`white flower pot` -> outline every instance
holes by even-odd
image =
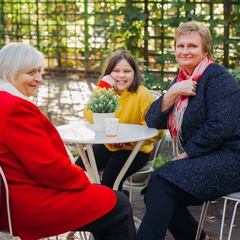
[[[94,127],[95,131],[103,131],[101,132],[105,131],[104,119],[107,118],[114,118],[115,116],[115,112],[111,113],[94,113],[92,114],[94,123]]]

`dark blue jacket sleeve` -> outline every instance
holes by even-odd
[[[145,121],[146,121],[148,127],[150,127],[160,129],[167,129],[167,120],[170,113],[173,107],[172,107],[167,110],[163,112],[161,110],[161,104],[163,96],[162,96],[153,102],[148,111],[145,117]]]

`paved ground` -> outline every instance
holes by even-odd
[[[82,116],[82,109],[87,100],[92,88],[96,82],[96,79],[89,79],[88,81],[84,80],[80,81],[74,80],[70,81],[58,80],[46,80],[44,85],[39,90],[38,95],[34,98],[34,102],[41,108],[43,112],[49,116],[56,126],[58,125],[72,121],[78,121]],[[223,202],[222,199],[218,199],[210,204],[205,223],[204,228],[212,240],[218,240],[221,222],[221,218]],[[145,211],[145,207],[143,201],[143,197],[138,193],[133,192],[132,204],[134,215],[141,220]],[[236,240],[240,238],[240,215],[238,210],[231,240]],[[225,230],[229,225],[233,205],[231,202],[228,206],[227,217]],[[199,218],[201,207],[191,207],[190,209],[198,220]],[[0,233],[0,240],[6,240],[11,239],[8,234]],[[59,240],[65,240],[67,235],[68,234],[59,235]],[[174,240],[170,233],[167,233],[166,240]],[[80,240],[79,234],[76,234],[76,240]],[[163,151],[171,151],[170,149],[166,149]],[[48,238],[52,240],[56,238]],[[165,148],[169,147],[167,144]],[[227,239],[225,236],[223,240]]]

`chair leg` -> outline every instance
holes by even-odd
[[[220,234],[219,240],[222,240],[223,234],[224,223],[225,219],[226,207],[228,199],[225,199],[224,202],[223,210],[222,217],[221,225]]]
[[[221,227],[220,231],[220,235],[219,240],[222,240],[223,236],[224,221],[225,221],[226,208],[228,199],[226,198],[225,197],[224,203],[222,217]],[[230,225],[228,235],[228,240],[231,240],[231,236],[234,222],[235,218],[236,212],[239,202],[240,203],[239,201],[235,203],[233,212]]]
[[[80,240],[87,240],[94,239],[92,235],[90,234],[88,237],[86,232],[79,232]]]
[[[67,236],[66,240],[73,240],[74,238],[75,231],[70,231]]]
[[[9,232],[12,237],[13,235],[13,233],[11,219],[10,208],[9,197],[9,193],[8,184],[5,176],[3,171],[1,167],[0,168],[0,183],[1,185],[1,180],[2,178],[5,188],[6,194],[5,198],[6,196],[7,212],[8,220],[9,228]]]
[[[206,215],[210,201],[206,201],[208,202],[204,202],[202,208],[201,212],[198,226],[196,235],[195,240],[199,240],[200,238],[201,232],[203,228],[204,223]]]
[[[94,239],[93,236],[89,233],[82,231],[78,231],[80,240],[87,240]],[[75,234],[76,232],[74,231],[70,231],[67,236],[66,240],[74,240],[75,238]]]
[[[235,218],[237,207],[239,203],[240,202],[236,202],[235,204],[233,213],[230,226],[229,230],[228,239],[229,240],[231,239],[231,237],[233,225]]]
[[[129,183],[129,200],[131,204],[132,198],[132,176],[130,176]]]

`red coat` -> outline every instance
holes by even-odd
[[[75,229],[95,220],[110,211],[116,205],[116,197],[114,193],[111,189],[101,185],[91,184],[82,169],[71,162],[66,152],[65,147],[57,131],[50,121],[40,111],[33,103],[5,92],[0,91],[0,163],[8,181],[10,196],[10,209],[12,218],[13,232],[23,240],[31,240],[59,234]],[[5,203],[2,196],[1,206],[0,223],[0,229],[8,229]]]

